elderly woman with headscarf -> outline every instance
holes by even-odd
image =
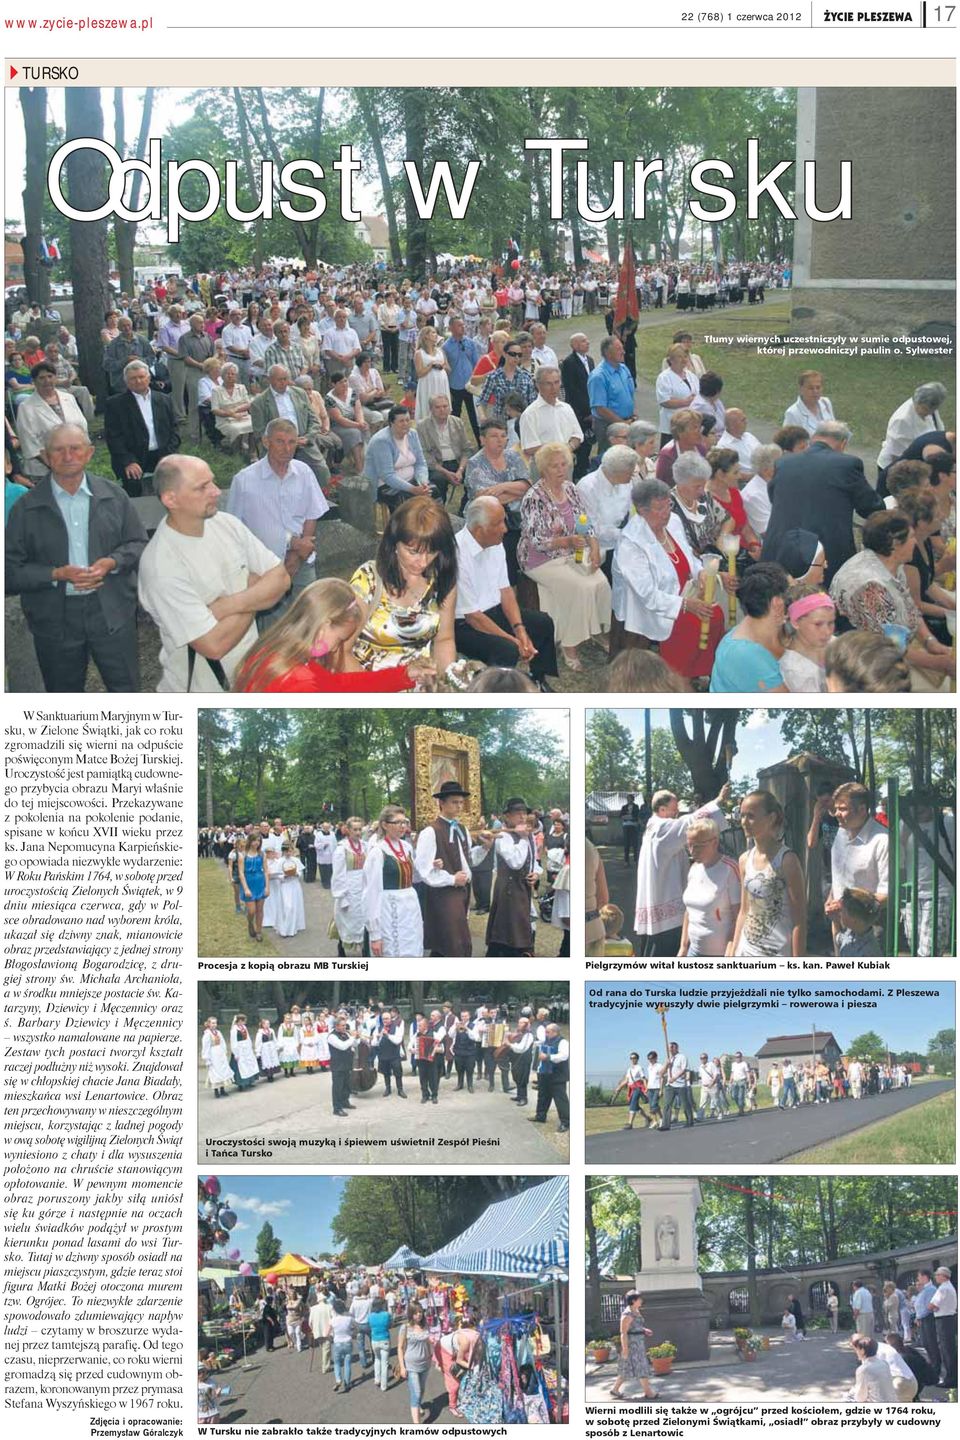
[[[582,511],[593,526],[601,551],[603,572],[612,583],[612,560],[631,512],[630,486],[637,471],[638,461],[635,451],[627,445],[612,445],[605,451],[598,468],[590,472],[575,485]]]
[[[520,568],[538,585],[540,606],[553,620],[565,663],[571,670],[583,669],[577,651],[580,644],[609,630],[611,615],[610,583],[602,572],[600,546],[591,521],[583,518],[578,493],[572,482],[573,457],[568,446],[561,442],[551,442],[538,448],[535,459],[540,480],[524,496],[521,507],[521,536],[517,552]]]
[[[710,674],[715,651],[723,633],[724,623],[721,608],[702,599],[701,562],[689,546],[678,518],[672,513],[670,488],[658,480],[639,480],[633,484],[632,498],[636,513],[625,528],[613,561],[613,583],[615,624],[610,649],[657,648],[668,667],[688,678],[701,678]],[[703,622],[707,627],[704,642]]]
[[[903,567],[912,560],[916,539],[909,518],[901,510],[883,510],[868,517],[863,528],[863,550],[840,566],[829,590],[839,612],[856,628],[883,633],[902,643],[905,659],[910,669],[912,689],[916,691],[938,691],[946,688],[954,668],[952,651],[934,638],[911,595]]]

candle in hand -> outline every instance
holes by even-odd
[[[703,596],[705,603],[712,606],[714,601],[720,562],[720,556],[707,556],[703,564]],[[699,650],[706,650],[708,646],[710,625],[710,616],[701,621],[699,645]]]
[[[727,558],[727,567],[730,577],[736,577],[736,561],[740,546],[740,537],[735,534],[721,536],[721,547]],[[728,597],[729,622],[731,626],[736,625],[737,605],[735,592],[731,591]]]

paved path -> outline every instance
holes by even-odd
[[[818,1105],[808,1104],[787,1112],[772,1107],[744,1116],[729,1116],[721,1122],[709,1119],[689,1130],[675,1123],[667,1133],[637,1129],[632,1132],[622,1130],[585,1137],[587,1163],[668,1164],[768,1163],[782,1160],[900,1113],[955,1088],[955,1081],[944,1079],[861,1100]]]
[[[851,1388],[857,1363],[850,1345],[850,1333],[834,1336],[827,1332],[812,1332],[805,1342],[785,1343],[779,1330],[766,1329],[772,1347],[751,1363],[739,1360],[731,1332],[710,1335],[710,1360],[676,1366],[668,1377],[654,1377],[653,1383],[661,1402],[737,1403],[758,1399],[787,1402],[843,1401]],[[616,1376],[616,1365],[612,1362],[597,1368],[590,1361],[586,1381],[586,1404],[617,1404],[608,1394]],[[626,1404],[633,1408],[642,1394],[639,1384],[624,1386]]]
[[[231,1394],[220,1401],[221,1423],[238,1425],[265,1424],[335,1425],[375,1422],[390,1425],[411,1425],[406,1381],[390,1380],[386,1394],[373,1384],[372,1369],[362,1370],[354,1363],[350,1393],[334,1393],[332,1373],[320,1374],[318,1353],[314,1353],[311,1372],[311,1353],[282,1349],[268,1353],[260,1348],[250,1358],[251,1369],[244,1371],[238,1363],[223,1373],[219,1383],[231,1386]],[[464,1424],[449,1413],[443,1379],[434,1367],[428,1373],[424,1404],[432,1424],[442,1419],[444,1426]],[[396,1355],[391,1349],[391,1372]],[[396,1330],[391,1332],[395,1347]]]
[[[272,927],[265,931],[279,955],[292,958],[332,957],[337,955],[337,941],[329,938],[328,930],[333,917],[333,901],[331,893],[317,879],[313,884],[303,884],[306,929],[294,937],[280,937]],[[535,954],[539,957],[555,957],[559,950],[563,934],[560,928],[541,922],[537,926]],[[469,923],[475,957],[484,956],[487,915],[477,915],[471,909]],[[238,928],[245,930],[246,922],[244,917],[236,915]]]
[[[569,1135],[556,1135],[557,1115],[552,1107],[546,1125],[532,1124],[537,1094],[531,1087],[528,1107],[520,1108],[498,1086],[491,1094],[485,1082],[471,1093],[456,1090],[456,1073],[441,1083],[438,1106],[422,1105],[418,1080],[406,1063],[404,1081],[407,1098],[385,1097],[381,1080],[365,1094],[350,1096],[355,1108],[342,1120],[332,1115],[330,1074],[300,1072],[291,1079],[277,1077],[272,1084],[261,1078],[250,1092],[229,1091],[225,1099],[215,1100],[206,1085],[204,1066],[198,1103],[198,1159],[202,1163],[218,1158],[212,1152],[231,1139],[246,1137],[265,1141],[258,1149],[271,1149],[270,1163],[392,1164],[403,1163],[475,1164],[508,1163],[520,1170],[526,1164],[569,1163]],[[296,1146],[275,1147],[272,1141],[296,1139]],[[439,1146],[438,1139],[460,1144]]]

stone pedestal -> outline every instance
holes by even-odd
[[[705,1359],[709,1356],[710,1303],[704,1296],[697,1263],[696,1214],[701,1198],[698,1180],[692,1177],[648,1179],[628,1178],[628,1183],[641,1200],[641,1248],[642,1268],[635,1278],[636,1289],[644,1296],[643,1314],[654,1335],[648,1343],[651,1347],[668,1340],[677,1346],[677,1361]]]
[[[337,501],[341,519],[347,524],[368,535],[375,535],[374,505],[369,480],[361,476],[343,475],[340,480],[337,490]]]

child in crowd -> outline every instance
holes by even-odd
[[[786,1343],[798,1341],[801,1337],[798,1332],[796,1318],[789,1309],[785,1309],[782,1316],[781,1325],[784,1332],[784,1339]]]
[[[288,937],[296,935],[306,928],[302,881],[304,868],[291,842],[283,842],[279,872],[276,883],[277,895],[275,918],[275,927],[277,935]]]
[[[881,907],[875,896],[869,891],[854,887],[847,887],[843,892],[840,914],[840,930],[838,934],[838,956],[844,958],[881,956],[884,952],[875,930],[879,920]]]
[[[617,905],[610,903],[600,909],[600,918],[604,926],[605,935],[604,944],[604,955],[612,957],[631,957],[635,954],[630,941],[622,937],[621,932],[624,922],[624,914]]]

